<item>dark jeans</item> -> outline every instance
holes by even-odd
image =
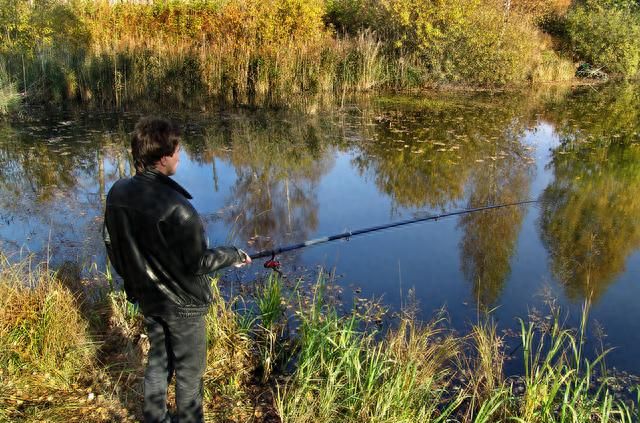
[[[204,316],[184,318],[164,318],[156,316],[145,316],[144,320],[150,344],[148,359],[144,380],[144,422],[149,423],[167,423],[171,421],[167,412],[166,399],[168,385],[174,373],[176,377],[176,401],[179,423],[204,422],[202,405],[203,397],[203,387],[202,378],[206,365],[206,351],[207,343]]]

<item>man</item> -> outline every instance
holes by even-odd
[[[129,301],[139,304],[143,315],[150,346],[144,380],[144,422],[170,422],[166,405],[167,386],[174,372],[176,377],[176,400],[179,423],[203,422],[202,397],[203,392],[202,379],[206,364],[206,334],[204,317],[212,300],[212,294],[208,274],[221,268],[233,265],[237,267],[251,263],[249,256],[241,250],[231,246],[208,249],[201,220],[189,200],[193,197],[169,176],[175,174],[179,163],[180,131],[167,120],[155,118],[142,118],[136,125],[131,143],[136,172],[134,177],[117,181],[110,190],[106,202],[104,238],[110,260],[117,272],[124,279],[124,287]]]

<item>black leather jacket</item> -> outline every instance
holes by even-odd
[[[129,300],[138,303],[144,315],[179,316],[187,317],[205,314],[212,299],[210,284],[207,274],[242,260],[237,248],[229,247],[208,248],[201,220],[188,200],[192,198],[188,192],[172,179],[154,170],[146,170],[137,173],[134,177],[117,181],[110,190],[107,197],[103,235],[109,257],[118,274],[123,278],[125,291]]]

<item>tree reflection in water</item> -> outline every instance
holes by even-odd
[[[102,215],[107,184],[126,174],[125,164],[129,160],[126,148],[128,141],[126,133],[100,129],[96,122],[87,123],[92,127],[89,131],[74,121],[43,120],[36,125],[2,126],[0,147],[0,211],[13,217],[12,222],[23,222],[27,239],[16,240],[16,249],[20,249],[32,237],[38,239],[38,244],[46,243],[47,252],[52,255],[59,251],[68,258],[100,255],[103,249],[99,235],[99,221],[89,217]],[[113,164],[114,172],[107,173],[105,163]],[[34,233],[38,230],[46,230],[46,233]]]
[[[510,273],[512,257],[525,211],[521,205],[461,216],[459,226],[463,231],[463,237],[460,244],[462,269],[466,278],[473,283],[473,294],[480,307],[489,308],[498,300],[504,284]],[[492,162],[478,170],[472,177],[472,192],[468,201],[469,208],[492,204],[513,203],[527,199],[530,182],[530,173],[526,164],[522,163],[521,156],[514,154],[498,162]]]
[[[553,121],[560,139],[560,146],[554,150],[550,167],[554,172],[554,181],[544,190],[541,223],[542,237],[551,254],[552,269],[557,279],[563,283],[570,298],[579,299],[591,297],[596,300],[603,295],[607,288],[624,269],[628,256],[640,247],[640,128],[640,95],[635,87],[622,85],[613,87],[600,93],[588,92],[574,95],[554,107],[547,117]]]
[[[199,160],[212,161],[219,159],[229,162],[235,169],[236,177],[230,197],[226,200],[227,206],[236,211],[225,216],[225,222],[242,241],[248,241],[254,249],[264,249],[287,242],[304,240],[317,228],[318,220],[317,186],[322,176],[328,172],[332,165],[333,155],[329,153],[331,145],[321,140],[321,136],[332,130],[328,125],[321,129],[322,122],[301,116],[286,119],[276,114],[259,114],[241,119],[222,119],[213,127],[206,128],[207,134],[202,141],[204,148]]]
[[[528,200],[532,160],[521,140],[524,131],[537,123],[530,103],[507,98],[497,99],[480,97],[474,102],[460,102],[439,100],[410,102],[400,109],[383,109],[375,116],[378,123],[372,142],[364,144],[362,152],[353,160],[362,173],[370,172],[380,190],[389,194],[399,207],[422,207],[443,208],[464,199],[468,208]],[[463,274],[473,284],[474,296],[482,306],[489,306],[497,300],[510,271],[510,264],[523,216],[522,207],[513,207],[488,212],[469,214],[460,218],[459,226],[463,231],[460,251]]]
[[[640,246],[640,149],[624,146],[613,145],[606,147],[581,147],[576,151],[556,150],[552,164],[555,180],[544,190],[541,225],[543,239],[551,254],[552,268],[556,277],[565,284],[568,297],[576,299],[592,297],[595,301],[604,293],[608,285],[623,271],[627,257]]]

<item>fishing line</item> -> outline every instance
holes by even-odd
[[[275,260],[275,256],[282,253],[343,239],[347,239],[356,236],[411,224],[429,221],[436,221],[443,218],[490,210],[534,203],[538,203],[540,200],[527,200],[518,202],[486,206],[445,213],[426,217],[410,219],[387,224],[370,227],[309,240],[299,243],[268,250],[264,250],[250,255],[252,260],[267,257],[271,257],[271,259],[265,263],[265,267],[275,269],[281,264]]]

